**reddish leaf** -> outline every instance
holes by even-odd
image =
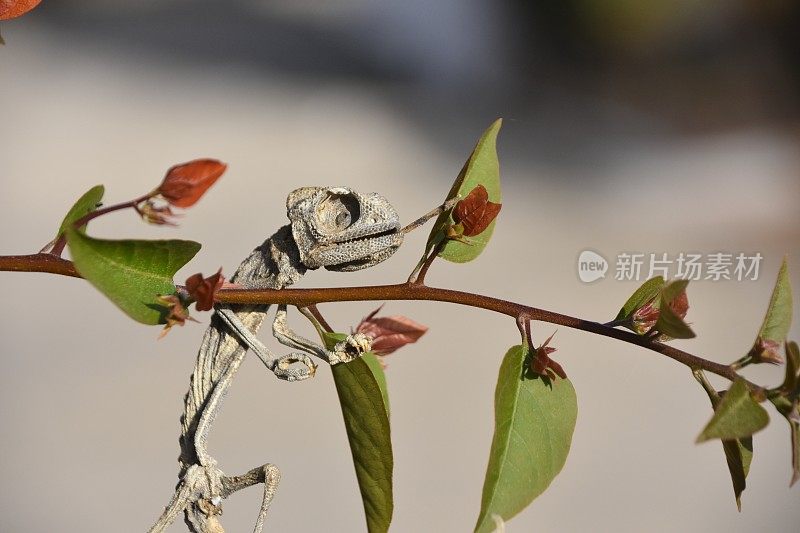
[[[491,202],[488,198],[488,193],[486,189],[483,185],[478,185],[464,198],[455,205],[452,215],[455,222],[463,226],[463,235],[468,237],[477,235],[483,232],[496,217],[501,209],[501,204]]]
[[[157,190],[169,203],[175,206],[185,208],[192,206],[198,201],[209,187],[225,172],[227,165],[213,159],[199,159],[171,167],[168,171],[163,181]]]
[[[6,20],[18,17],[35,8],[42,0],[0,0],[0,20]]]
[[[655,303],[655,298],[636,310],[631,317],[632,329],[638,334],[643,335],[651,330],[655,325],[660,315],[659,310]]]
[[[358,324],[356,331],[364,334],[372,338],[372,351],[377,355],[387,355],[407,344],[415,342],[426,332],[428,328],[404,316],[375,317],[382,307],[381,306],[366,317]]]
[[[549,355],[558,349],[548,346],[556,332],[546,339],[543,344],[536,348],[530,362],[531,371],[537,374],[553,378],[555,374],[564,379],[568,378],[561,365],[550,358]]]
[[[204,279],[202,274],[198,273],[191,276],[186,280],[185,287],[190,296],[195,302],[195,308],[199,311],[208,311],[213,307],[215,295],[224,284],[224,277],[221,275],[222,267],[215,274]]]
[[[684,319],[687,313],[689,306],[688,302],[688,298],[686,290],[684,289],[669,302],[669,306],[671,309],[679,318]]]

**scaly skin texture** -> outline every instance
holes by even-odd
[[[215,312],[204,335],[190,382],[190,392],[186,395],[184,414],[182,418],[181,454],[180,461],[183,468],[199,462],[193,440],[199,419],[214,387],[228,369],[231,362],[247,350],[247,346],[224,325]],[[291,234],[291,225],[285,225],[248,256],[240,265],[229,281],[249,288],[268,288],[279,289],[297,282],[307,270],[299,259],[299,252]],[[256,333],[266,317],[270,306],[229,306],[247,328]]]
[[[230,280],[247,288],[263,288],[280,289],[297,282],[309,269],[324,267],[330,270],[352,271],[370,267],[390,257],[402,242],[397,213],[384,197],[374,194],[360,194],[343,187],[308,187],[294,190],[287,199],[287,213],[292,223],[281,228],[246,258]],[[213,460],[206,453],[206,438],[221,400],[247,349],[254,346],[232,331],[219,315],[227,309],[234,312],[235,316],[227,313],[226,317],[235,319],[255,335],[269,310],[268,306],[218,306],[204,335],[186,397],[182,426],[180,465],[182,476],[191,465],[213,466]],[[271,368],[278,376],[291,380],[309,377],[292,370]],[[351,345],[363,349],[364,342],[361,338],[349,340]],[[308,352],[324,356],[325,350],[321,347]],[[330,353],[330,363],[341,360],[335,353]],[[286,344],[286,337],[276,334],[276,338]],[[290,330],[283,329],[284,334],[293,335]]]

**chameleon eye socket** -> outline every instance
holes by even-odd
[[[319,224],[319,228],[325,233],[331,234],[340,232],[348,228],[360,218],[360,207],[358,199],[352,194],[339,194],[329,193],[317,206],[317,217]]]
[[[336,226],[340,229],[344,229],[351,225],[351,214],[347,211],[342,211],[337,215],[335,220]]]

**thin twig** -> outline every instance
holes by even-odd
[[[432,218],[441,214],[446,211],[450,210],[458,201],[460,197],[456,197],[449,200],[440,206],[434,209],[406,226],[400,230],[400,233],[406,234],[420,227]]]
[[[409,278],[409,283],[416,285],[424,285],[425,277],[432,264],[444,247],[447,241],[443,239],[434,246],[430,253],[418,268],[412,274]]]
[[[78,228],[88,223],[89,221],[106,214],[123,209],[132,208],[139,212],[138,205],[156,195],[157,191],[152,192],[129,201],[116,204],[103,208],[92,211],[77,220],[73,223],[73,227]],[[50,253],[56,256],[60,257],[66,244],[66,236],[62,233],[54,240]]]
[[[334,330],[327,321],[321,313],[317,307],[317,306],[312,304],[306,307],[311,314],[319,323],[323,328],[329,332],[333,332]]]

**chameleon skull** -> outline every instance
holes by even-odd
[[[335,271],[354,271],[374,266],[391,256],[402,245],[403,235],[400,231],[400,221],[396,211],[385,198],[375,193],[361,194],[344,187],[304,187],[291,192],[287,199],[287,215],[291,222],[292,234],[299,250],[301,262],[310,270],[322,267]]]

